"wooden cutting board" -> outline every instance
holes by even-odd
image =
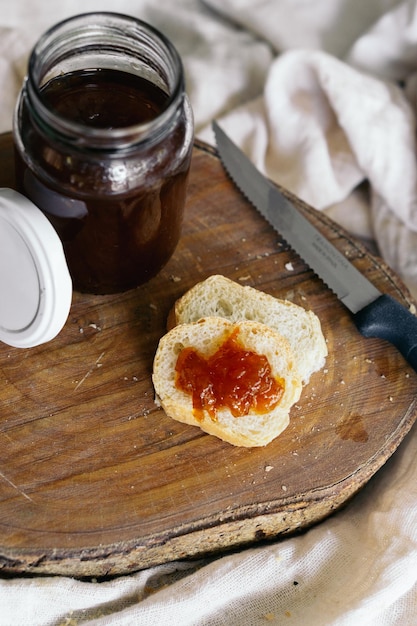
[[[215,152],[204,144],[195,144],[183,235],[175,255],[160,275],[144,287],[115,296],[89,296],[75,293],[67,324],[57,338],[45,346],[26,350],[0,345],[0,567],[4,572],[101,576],[125,573],[172,560],[213,553],[287,535],[308,528],[342,506],[374,475],[401,443],[416,418],[417,376],[393,347],[384,341],[363,338],[357,331],[348,312],[235,189],[224,172]],[[330,349],[325,369],[314,375],[291,414],[291,424],[280,437],[263,449],[239,449],[169,418],[155,405],[151,376],[153,358],[159,338],[164,333],[167,314],[175,299],[197,282],[216,272],[311,309],[319,316]],[[406,289],[388,268],[324,216],[295,199],[297,206],[347,257],[383,291],[392,294],[407,306],[414,306]],[[0,186],[13,186],[12,141],[9,134],[0,137]]]

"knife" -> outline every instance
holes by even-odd
[[[215,121],[212,122],[219,155],[225,169],[235,184],[260,213],[294,250],[339,298],[352,313],[354,322],[360,333],[365,337],[376,337],[387,340],[394,345],[417,373],[417,317],[392,296],[382,293],[336,248],[297,209],[279,190],[276,186],[263,175],[240,149],[236,146]]]

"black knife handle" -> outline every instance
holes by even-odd
[[[392,297],[388,295],[382,295],[354,315],[355,324],[362,335],[366,337],[375,337],[386,339],[396,347],[417,373],[417,317]]]

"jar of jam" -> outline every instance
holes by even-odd
[[[60,23],[45,33],[34,47],[29,60],[28,73],[17,104],[14,122],[17,188],[45,213],[59,235],[75,290],[97,294],[114,293],[135,287],[156,275],[172,256],[180,236],[193,142],[193,119],[189,101],[185,93],[182,63],[173,45],[160,33],[144,22],[124,15],[103,12],[78,15]]]

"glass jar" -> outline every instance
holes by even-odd
[[[185,92],[182,63],[173,45],[160,33],[144,22],[124,15],[102,12],[75,16],[54,26],[41,37],[30,56],[27,76],[17,104],[14,122],[17,189],[35,203],[49,219],[60,237],[75,290],[99,294],[119,292],[135,287],[155,276],[171,257],[179,240],[183,218],[186,188],[193,143],[193,121],[191,108]]]

